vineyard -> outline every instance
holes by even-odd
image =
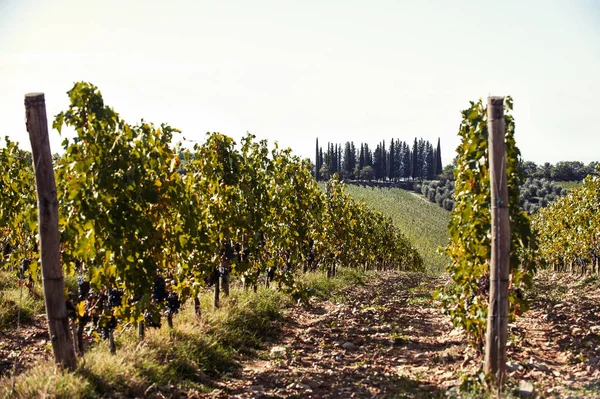
[[[379,189],[345,185],[336,173],[325,183],[317,183],[310,161],[249,134],[238,143],[221,133],[208,133],[205,142],[188,148],[176,139],[181,133],[167,124],[128,123],[104,101],[98,87],[78,82],[69,92],[70,107],[54,117],[53,128],[60,133],[68,129],[75,134],[63,140],[61,152],[52,157],[59,217],[60,263],[65,279],[65,302],[79,366],[53,369],[43,311],[42,275],[34,158],[7,137],[0,151],[0,355],[0,395],[10,397],[316,397],[487,397],[504,384],[504,396],[531,397],[535,390],[549,396],[595,397],[599,391],[600,321],[592,309],[600,305],[599,265],[600,247],[600,168],[568,192],[542,180],[526,180],[521,170],[510,96],[504,102],[507,203],[492,200],[488,110],[481,99],[462,111],[454,184],[425,182],[416,186],[429,200],[397,188]],[[481,371],[492,284],[492,208],[504,208],[510,222],[507,293],[508,344],[507,381]]]
[[[381,189],[363,188],[349,184],[347,191],[353,198],[364,201],[374,209],[390,216],[395,224],[406,236],[422,256],[426,267],[430,272],[437,274],[444,270],[448,262],[448,258],[438,253],[438,248],[447,244],[449,237],[447,230],[449,219],[449,212],[427,202],[407,191],[399,189]]]
[[[533,219],[533,224],[539,243],[539,263],[556,271],[567,271],[584,275],[598,275],[600,271],[599,267],[600,247],[600,218],[599,214],[600,194],[600,168],[597,168],[594,174],[589,175],[580,186],[572,189],[569,194],[539,212]]]
[[[57,115],[53,125],[60,132],[65,125],[76,130],[75,139],[63,141],[64,155],[55,158],[60,219],[61,256],[65,274],[78,276],[78,292],[68,303],[81,347],[83,332],[90,322],[105,339],[122,323],[140,323],[140,336],[144,326],[159,327],[162,313],[169,323],[186,300],[195,298],[206,285],[215,286],[214,306],[219,307],[220,290],[228,296],[230,277],[239,277],[246,287],[257,287],[259,278],[266,274],[266,284],[275,281],[296,297],[305,294],[294,280],[295,271],[325,270],[333,277],[339,265],[351,265],[364,269],[400,268],[406,270],[422,270],[422,259],[404,236],[386,217],[351,199],[336,176],[327,183],[326,194],[320,190],[311,175],[310,163],[276,147],[270,151],[265,141],[258,142],[250,135],[244,138],[239,150],[231,138],[217,133],[208,135],[206,143],[189,151],[169,146],[177,130],[165,125],[158,128],[148,123],[129,125],[111,108],[105,105],[97,87],[79,82],[69,93],[71,103],[68,110]],[[31,157],[7,139],[1,154],[2,230],[3,267],[11,270],[20,264],[20,278],[34,282],[38,279],[34,180]]]

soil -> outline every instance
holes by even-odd
[[[47,328],[47,324],[45,314],[35,318],[34,323],[26,324],[22,324],[17,328],[0,331],[0,378],[13,374],[18,374],[34,365],[42,359],[47,359],[51,357],[52,353],[51,345]]]
[[[343,303],[311,300],[310,306],[297,305],[287,311],[281,336],[256,357],[243,360],[237,371],[221,375],[210,382],[216,388],[210,393],[187,392],[177,389],[177,397],[230,398],[404,398],[481,397],[476,383],[468,396],[464,389],[479,376],[483,359],[467,343],[467,337],[452,325],[431,295],[448,280],[415,273],[382,272],[363,285],[350,287]],[[600,283],[598,277],[588,278],[544,272],[536,276],[530,310],[509,325],[507,397],[582,398],[600,398]],[[0,333],[0,375],[20,371],[51,355],[44,318],[40,316],[34,325],[22,326],[18,331]]]
[[[223,377],[218,383],[219,387],[204,397],[235,398],[424,398],[469,396],[457,387],[478,378],[484,359],[466,344],[468,338],[453,326],[432,298],[432,293],[446,283],[445,279],[416,274],[386,272],[362,286],[350,288],[346,303],[314,302],[311,307],[295,307],[288,314],[281,340],[266,350],[262,359],[244,362],[242,370]],[[532,309],[510,324],[510,338],[508,346],[508,383],[504,395],[520,397],[600,398],[600,374],[598,360],[600,356],[600,290],[597,278],[586,285],[580,277],[543,273],[536,278]],[[527,384],[532,384],[534,391],[529,396]],[[479,397],[476,389],[471,395]]]

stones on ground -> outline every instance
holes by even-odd
[[[320,388],[323,384],[323,382],[319,380],[311,380],[310,381],[306,381],[305,384],[311,387],[309,388],[316,389]]]
[[[249,389],[250,391],[258,394],[262,393],[265,391],[265,387],[262,385],[253,385],[249,387]]]
[[[350,342],[345,342],[342,346],[345,350],[350,351],[354,351],[358,349],[358,348],[354,343]]]
[[[273,357],[281,357],[285,356],[286,352],[287,351],[285,347],[281,346],[276,346],[272,348],[271,347],[270,354]]]
[[[517,389],[518,393],[523,396],[528,397],[532,396],[534,392],[534,387],[532,383],[522,380],[521,380]]]
[[[578,327],[575,327],[571,329],[571,334],[573,335],[577,335],[581,334],[583,330],[582,329]]]
[[[309,384],[301,383],[292,383],[288,385],[287,385],[286,389],[289,390],[302,390],[307,392],[308,393],[312,392],[312,388],[313,389]]]
[[[524,369],[520,364],[508,361],[506,364],[506,368],[509,372],[520,371]]]
[[[391,332],[392,331],[392,327],[391,326],[386,324],[387,325],[382,325],[380,329],[380,331],[387,333]]]
[[[543,372],[548,372],[550,371],[548,367],[548,366],[544,365],[546,364],[540,363],[532,363],[531,366],[535,369],[539,370]]]

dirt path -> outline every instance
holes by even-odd
[[[577,398],[585,397],[600,398],[600,285],[597,278],[584,279],[578,276],[542,273],[536,277],[531,310],[511,324],[512,344],[508,349],[512,377],[534,382],[536,388],[544,397]]]
[[[288,310],[280,338],[257,358],[243,361],[239,369],[210,381],[217,389],[198,396],[209,398],[437,398],[460,397],[458,387],[469,378],[476,379],[483,360],[468,345],[464,334],[453,328],[447,317],[442,314],[431,294],[444,284],[445,280],[420,274],[385,272],[361,286],[350,287],[344,303],[337,304],[326,301],[312,301],[310,307],[296,306]],[[514,392],[521,383],[525,391],[530,387],[541,398],[600,398],[600,279],[542,272],[535,278],[531,309],[509,325],[508,364],[509,376],[508,391]],[[41,317],[36,324],[21,331],[18,338],[13,334],[0,335],[0,373],[11,373],[14,360],[18,360],[17,372],[50,355]],[[178,397],[195,396],[182,390]],[[472,397],[482,397],[476,392]]]
[[[287,316],[289,320],[280,343],[270,349],[265,359],[246,363],[242,371],[223,384],[223,389],[213,392],[213,396],[248,398],[261,397],[363,398],[380,397],[439,397],[449,387],[458,383],[454,370],[461,365],[455,361],[465,348],[461,334],[452,331],[451,325],[432,304],[431,293],[440,282],[420,275],[387,273],[361,287],[356,287],[350,295],[351,300],[344,304],[318,303],[310,309],[296,308]]]
[[[481,360],[466,344],[466,337],[452,327],[448,319],[441,314],[431,295],[442,284],[442,280],[416,274],[383,273],[376,279],[349,292],[349,301],[343,304],[317,302],[311,308],[295,307],[288,314],[281,340],[266,351],[261,359],[245,362],[242,370],[227,376],[218,382],[219,388],[205,396],[224,398],[420,398],[451,397],[457,394],[456,386],[460,385],[465,375],[476,376]],[[543,397],[600,397],[598,362],[600,343],[593,334],[595,324],[600,324],[597,313],[592,316],[594,306],[600,305],[598,286],[577,302],[574,295],[562,297],[560,303],[547,298],[552,292],[539,290],[531,311],[511,325],[512,338],[509,347],[510,388],[516,388],[521,380],[534,384],[536,393]],[[553,314],[564,308],[573,311],[587,311],[573,317]]]
[[[51,352],[51,344],[47,339],[48,333],[45,315],[41,315],[35,319],[33,324],[25,325],[21,325],[19,330],[0,332],[0,377],[14,373],[19,373],[31,367],[41,360],[50,358]]]

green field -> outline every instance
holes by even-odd
[[[565,189],[570,190],[571,190],[578,187],[582,185],[582,182],[578,181],[555,181],[553,183]]]
[[[413,193],[400,189],[371,188],[348,185],[346,190],[353,198],[365,201],[372,208],[392,217],[394,222],[405,234],[411,242],[417,249],[423,258],[427,269],[435,274],[444,270],[445,266],[449,260],[446,256],[437,254],[437,248],[447,244],[449,237],[446,229],[449,221],[449,212],[440,207]]]

